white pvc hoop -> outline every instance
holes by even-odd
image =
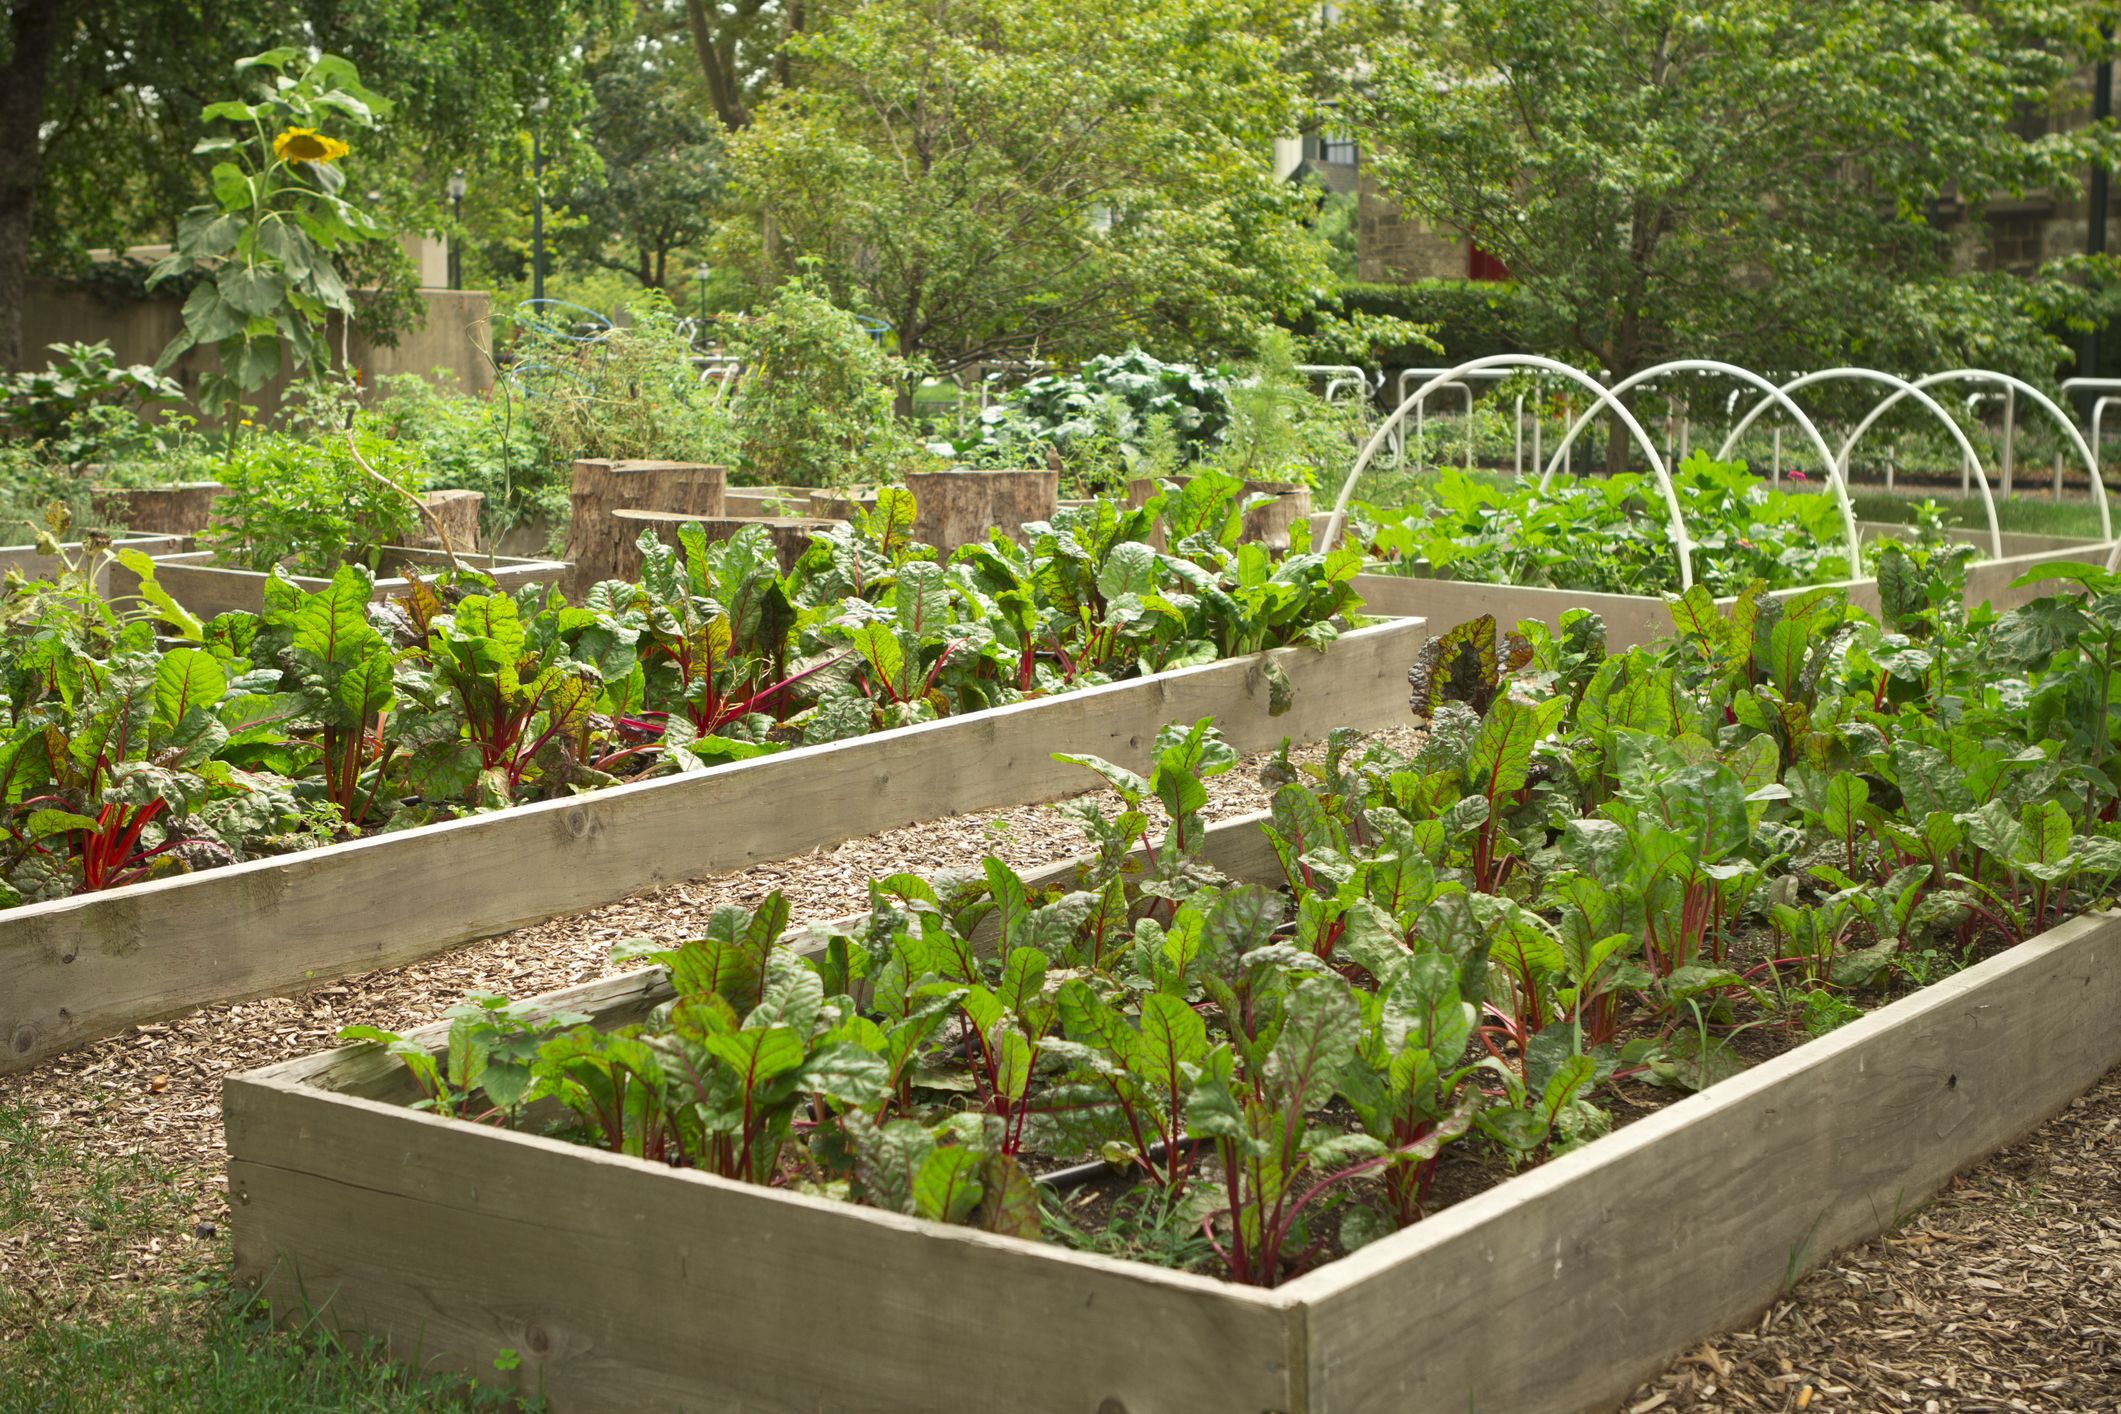
[[[1429,393],[1469,374],[1495,367],[1529,367],[1563,375],[1586,389],[1600,405],[1611,407],[1646,454],[1668,509],[1679,566],[1682,590],[1692,588],[1691,543],[1673,484],[1652,439],[1630,411],[1604,387],[1577,368],[1554,359],[1530,354],[1497,354],[1469,360],[1428,380],[1394,410],[1366,442],[1340,491],[1323,534],[1321,548],[1331,550],[1346,520],[1346,507],[1357,482],[1391,434],[1411,412],[1421,406]]]
[[[1811,441],[1819,455],[1830,487],[1840,511],[1849,555],[1849,573],[1853,578],[1861,574],[1861,544],[1853,507],[1838,469],[1839,465],[1816,425],[1788,394],[1752,370],[1712,359],[1681,359],[1643,369],[1614,384],[1609,391],[1615,398],[1632,388],[1663,375],[1695,371],[1712,372],[1736,378],[1764,392],[1768,400],[1779,402]],[[1596,413],[1589,409],[1569,426],[1543,472],[1539,486],[1543,492],[1552,480],[1570,446]]]
[[[2012,375],[1990,370],[1963,368],[1930,374],[1911,381],[1910,390],[1919,391],[1943,382],[1983,382],[2001,384],[2027,396],[2051,415],[2074,443],[2089,472],[2092,490],[2101,517],[2102,539],[2112,541],[2114,536],[2105,488],[2096,457],[2076,426],[2059,407],[2032,385]],[[1894,393],[1873,409],[1855,429],[1844,448],[1844,459],[1848,456],[1856,441],[1886,411],[1907,394],[1903,391]],[[1999,544],[1996,557],[2001,557]]]
[[[1986,472],[1966,435],[1940,404],[1908,380],[1876,370],[1849,366],[1811,372],[1784,383],[1778,391],[1786,395],[1806,386],[1834,380],[1874,382],[1898,390],[1894,397],[1911,396],[1939,420],[1960,447],[1977,481],[1990,534],[1991,558],[2002,559],[2000,530]],[[1762,398],[1734,426],[1717,452],[1717,460],[1726,460],[1732,448],[1752,423],[1772,404],[1772,399]]]

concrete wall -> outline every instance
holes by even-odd
[[[490,303],[486,291],[419,290],[427,314],[422,325],[401,335],[395,347],[373,347],[357,335],[343,343],[340,319],[331,320],[329,338],[337,363],[347,364],[363,387],[373,387],[380,377],[408,373],[431,377],[438,368],[448,371],[461,391],[480,393],[491,390]],[[181,299],[162,296],[120,305],[45,280],[33,280],[24,306],[23,365],[42,368],[50,343],[108,341],[122,363],[153,363],[181,328]],[[218,367],[218,357],[209,349],[188,350],[171,372],[195,396],[201,375]],[[259,391],[252,399],[267,412],[277,406],[284,379]]]

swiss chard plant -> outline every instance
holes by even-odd
[[[1271,806],[1259,822],[1270,881],[1229,879],[1205,821],[1210,785],[1236,758],[1209,722],[1165,728],[1146,774],[1081,755],[1112,794],[1063,805],[1091,851],[1040,886],[992,858],[976,873],[877,879],[858,917],[791,933],[784,901],[718,910],[701,940],[647,954],[667,971],[672,999],[645,1022],[606,1033],[580,1023],[539,1038],[535,1058],[477,1096],[456,1048],[355,1031],[406,1056],[416,1102],[471,1121],[525,1126],[559,1102],[563,1133],[617,1151],[1014,1236],[1100,1245],[1066,1195],[1084,1179],[1117,1190],[1112,1221],[1147,1210],[1191,1231],[1154,1252],[1265,1287],[1421,1219],[1454,1192],[1598,1138],[1622,1115],[1732,1075],[1760,1048],[1780,1049],[2111,897],[2121,866],[2111,684],[2121,579],[2086,568],[2043,572],[2066,592],[2002,615],[1953,607],[1959,557],[1907,551],[1883,618],[1869,619],[1831,591],[1773,600],[1757,582],[1722,609],[1704,591],[1671,598],[1674,631],[1660,642],[1612,654],[1593,616],[1523,626],[1506,642],[1488,620],[1440,634],[1413,675],[1424,739],[1407,753],[1338,733],[1318,762],[1270,761]],[[871,581],[893,594],[897,565]]]

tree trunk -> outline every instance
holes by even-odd
[[[726,130],[734,132],[746,125],[749,115],[741,102],[734,76],[733,55],[725,54],[715,39],[712,26],[703,0],[686,0],[687,21],[696,57],[701,68],[716,115]]]
[[[19,368],[22,358],[22,315],[26,299],[35,197],[41,177],[41,132],[52,58],[64,20],[64,0],[14,0],[9,9],[10,57],[0,68],[0,372]]]

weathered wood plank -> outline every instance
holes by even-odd
[[[0,547],[0,579],[10,572],[18,572],[27,580],[49,580],[60,571],[60,556],[40,552],[35,545]],[[137,535],[117,539],[109,546],[111,550],[135,550],[154,556],[184,552],[191,543],[187,536],[175,535]],[[98,595],[110,596],[109,563],[96,567],[94,586]],[[61,546],[62,555],[79,560],[87,553],[80,542],[69,542]]]
[[[1302,1302],[1309,1336],[1309,1408],[1316,1414],[1457,1414],[1469,1408],[1527,1413],[1605,1409],[1678,1353],[1757,1314],[1797,1275],[1843,1246],[1878,1234],[1937,1191],[1955,1172],[2024,1134],[2121,1061],[2121,914],[2083,917],[1290,1284],[1284,1293]]]
[[[245,1078],[225,1085],[236,1266],[293,1319],[313,1310],[335,1326],[383,1336],[401,1356],[545,1395],[559,1411],[721,1410],[754,1414],[1027,1408],[1080,1411],[1286,1411],[1296,1362],[1286,1301],[1219,1282],[622,1159],[569,1144],[425,1116],[399,1107]],[[493,1368],[502,1349],[521,1356],[512,1376]]]
[[[1460,623],[1491,613],[1503,628],[1530,618],[1556,627],[1563,612],[1580,608],[1597,612],[1606,622],[1608,646],[1617,649],[1645,644],[1671,633],[1671,618],[1662,597],[1417,578],[1397,575],[1363,574],[1354,581],[1369,614],[1423,616],[1440,632]],[[1965,595],[1969,604],[1988,602],[2001,611],[2056,591],[2054,584],[2012,588],[2013,580],[2042,563],[2082,562],[2104,565],[2111,543],[2076,542],[2062,548],[1979,563],[1970,568]],[[1875,616],[1880,606],[1876,579],[1867,578],[1820,586],[1843,589],[1857,608]],[[1808,589],[1776,590],[1776,597],[1788,597]]]
[[[184,608],[202,620],[226,612],[262,612],[267,573],[214,564],[213,551],[195,551],[155,557],[155,579]],[[459,553],[458,563],[491,578],[500,589],[510,592],[529,584],[557,584],[571,568],[561,561]],[[441,551],[415,547],[393,547],[385,552],[397,563],[416,565],[438,572],[449,567],[448,557]],[[122,565],[111,566],[106,593],[113,596],[137,595],[140,577]],[[410,582],[401,577],[387,576],[376,579],[372,598],[378,602],[408,590]],[[307,576],[289,576],[297,586],[315,593],[328,585],[329,579]]]
[[[297,990],[352,973],[414,960],[464,942],[673,882],[742,867],[922,820],[1060,798],[1094,786],[1088,772],[1050,759],[1054,752],[1091,752],[1139,768],[1160,724],[1213,715],[1241,752],[1321,739],[1335,727],[1377,728],[1403,721],[1406,671],[1425,635],[1420,620],[1396,620],[1347,633],[1325,654],[1295,648],[1272,653],[1296,690],[1288,712],[1270,716],[1264,657],[1238,658],[832,744],[182,877],[0,912],[0,1072],[135,1023],[209,1003]]]

